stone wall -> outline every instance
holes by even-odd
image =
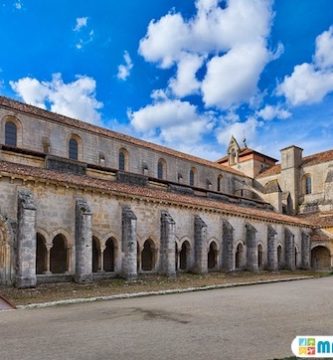
[[[195,186],[207,188],[207,180],[211,183],[211,190],[217,191],[218,177],[222,175],[221,192],[233,193],[234,189],[233,179],[237,178],[241,181],[249,181],[251,180],[223,170],[194,161],[184,159],[180,156],[175,156],[159,151],[152,150],[147,147],[133,144],[130,140],[126,141],[71,126],[47,119],[22,113],[13,112],[0,108],[0,120],[1,136],[0,143],[4,144],[4,125],[8,118],[17,123],[18,133],[17,147],[44,153],[45,149],[45,138],[48,143],[47,151],[50,155],[68,158],[68,144],[71,137],[75,137],[79,145],[79,161],[96,165],[101,165],[100,155],[103,155],[103,166],[118,170],[118,156],[120,149],[125,149],[127,153],[127,162],[126,171],[153,177],[157,177],[157,166],[159,159],[164,159],[166,166],[164,179],[175,182],[179,182],[179,175],[181,175],[183,184],[189,184],[189,174],[192,167],[196,168]],[[22,157],[18,158],[3,150],[2,158],[6,160],[22,162]],[[24,163],[35,166],[42,166],[42,162],[26,155]]]
[[[1,209],[8,214],[11,221],[20,223],[22,219],[18,218],[15,210],[18,191],[30,191],[36,208],[36,231],[45,243],[46,265],[45,274],[40,276],[51,276],[50,263],[60,261],[55,252],[56,246],[60,254],[64,254],[64,273],[73,276],[80,282],[91,280],[92,267],[90,262],[93,250],[105,262],[110,262],[104,252],[109,250],[113,257],[112,270],[97,273],[107,276],[116,274],[129,278],[135,278],[137,273],[146,272],[143,261],[152,261],[150,272],[161,273],[174,277],[177,260],[186,268],[177,267],[179,271],[193,271],[204,273],[208,271],[208,251],[211,243],[217,249],[215,270],[234,271],[235,267],[236,246],[240,243],[244,246],[243,261],[244,267],[254,270],[258,270],[258,244],[262,250],[262,268],[269,268],[275,270],[278,266],[271,266],[268,262],[268,229],[275,232],[276,241],[275,246],[281,245],[283,257],[278,267],[290,266],[292,257],[284,258],[290,249],[290,244],[285,241],[286,230],[294,236],[294,243],[301,255],[302,249],[302,231],[308,233],[310,229],[302,229],[298,227],[262,221],[200,209],[164,204],[159,201],[131,200],[108,194],[45,184],[13,180],[3,176],[0,180],[0,194],[6,194],[6,199],[2,198],[0,202]],[[30,248],[29,256],[35,251],[32,242],[36,242],[36,238],[31,227],[21,228],[18,239],[24,239]],[[18,253],[18,262],[22,267],[24,261],[30,261],[30,270],[34,268],[32,264],[34,259],[21,254],[24,249]],[[247,242],[247,226],[252,228],[254,236],[250,248]],[[98,240],[98,249],[92,250],[91,235]],[[112,239],[113,248],[110,250],[107,246],[108,239]],[[183,244],[187,244],[187,250],[180,254]],[[300,255],[297,267],[302,267],[303,262]],[[149,240],[149,250],[145,249]],[[178,247],[178,254],[174,253]]]

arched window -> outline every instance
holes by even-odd
[[[124,171],[126,171],[127,165],[127,153],[125,149],[121,149],[119,152],[119,158],[118,160],[119,170]]]
[[[69,158],[72,160],[78,160],[78,143],[76,139],[72,138],[71,138],[69,142]]]
[[[37,233],[36,238],[36,274],[41,274],[45,273],[48,269],[47,268],[47,250],[45,238],[39,233]]]
[[[141,262],[142,270],[145,271],[153,271],[155,267],[155,248],[154,244],[152,240],[148,239],[149,240],[146,240],[143,246],[143,249],[141,253]]]
[[[192,168],[190,171],[189,178],[189,182],[190,186],[194,186],[195,184],[195,172],[196,172],[195,168]]]
[[[310,175],[308,174],[309,175],[304,175],[303,182],[304,180],[304,193],[307,194],[311,194],[312,192],[312,180]]]
[[[158,161],[157,174],[158,179],[165,179],[166,175],[166,165],[165,160],[161,159]]]
[[[258,268],[259,270],[262,269],[263,265],[263,248],[261,244],[259,244],[257,249],[258,251]]]
[[[109,238],[106,242],[105,244],[105,248],[103,254],[103,263],[104,271],[107,272],[114,272],[115,270],[115,241],[113,238]]]
[[[61,234],[58,234],[53,240],[53,245],[50,251],[50,271],[53,273],[64,273],[68,270],[67,259],[68,255],[67,244],[66,238]]]
[[[190,244],[187,240],[183,242],[179,255],[179,264],[180,270],[187,270],[189,267],[189,261],[191,246],[190,248]]]
[[[16,147],[17,145],[17,128],[15,124],[11,121],[7,121],[5,125],[5,145],[14,146]]]
[[[208,261],[208,268],[209,270],[216,269],[217,263],[217,259],[218,253],[217,246],[215,242],[212,242],[209,247],[208,256],[207,263]]]
[[[92,272],[96,273],[97,272],[100,270],[102,270],[101,267],[101,253],[100,242],[94,235],[92,238]]]
[[[235,268],[240,270],[243,265],[243,252],[244,254],[243,245],[239,243],[236,249],[235,258]]]
[[[222,182],[223,176],[221,175],[218,176],[217,185],[217,191],[220,192],[222,191]]]
[[[102,166],[106,165],[105,164],[105,157],[104,153],[100,153],[99,156],[99,164]]]
[[[282,247],[280,244],[277,248],[277,255],[278,265],[278,269],[281,269],[282,267]]]

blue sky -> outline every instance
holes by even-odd
[[[228,1],[208,0],[120,0],[0,0],[0,94],[92,123],[214,160],[225,154],[227,144],[233,133],[241,144],[244,137],[250,147],[279,158],[279,149],[292,144],[303,147],[306,154],[333,148],[333,6],[332,0],[232,0]]]

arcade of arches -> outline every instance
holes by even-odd
[[[36,274],[65,274],[69,268],[69,250],[66,237],[62,234],[57,234],[53,239],[50,245],[47,244],[45,238],[42,234],[37,233],[36,240]],[[100,240],[93,235],[92,242],[92,268],[94,273],[100,272],[111,273],[116,272],[116,259],[118,255],[118,249],[117,240],[112,237],[108,238],[102,248]],[[155,244],[151,239],[147,239],[141,247],[137,243],[137,267],[138,271],[147,272],[152,272],[156,269],[157,251]],[[191,267],[191,246],[189,240],[184,240],[181,245],[175,244],[175,267],[176,271],[188,271]],[[331,267],[331,257],[329,249],[324,246],[315,246],[311,251],[311,267],[315,270],[329,270]],[[216,242],[212,241],[208,247],[207,256],[207,263],[208,271],[218,270],[219,262],[219,250]],[[234,251],[235,270],[245,269],[246,264],[246,250],[243,244],[239,243]],[[4,265],[9,253],[9,247],[4,242],[4,235],[0,231],[0,269],[4,268]],[[265,264],[263,247],[260,243],[257,247],[258,265],[259,270],[264,269]],[[277,255],[278,269],[284,269],[284,257],[282,246],[278,244],[277,249]],[[295,248],[295,264],[297,264],[297,259],[298,255],[297,248]]]

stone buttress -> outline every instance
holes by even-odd
[[[233,255],[234,247],[234,229],[228,221],[224,220],[222,225],[223,229],[223,237],[222,258],[222,266],[224,271],[229,272],[230,272],[234,270],[234,253]]]
[[[133,211],[132,211],[130,207],[126,206],[122,210],[122,255],[123,253],[122,262],[122,272],[124,277],[129,280],[133,280],[137,278],[137,241],[136,236],[137,218]]]
[[[207,255],[207,226],[200,216],[196,215],[194,218],[194,239],[195,255],[194,272],[204,274],[208,272]]]
[[[161,273],[171,277],[173,277],[176,275],[175,262],[175,222],[167,211],[162,211],[160,220],[161,222],[160,226],[161,230],[161,237],[160,235],[161,242],[160,249],[160,253]]]
[[[17,222],[18,222],[17,235],[16,270],[16,287],[23,288],[35,287],[37,282],[36,271],[36,206],[31,191],[25,189],[18,191],[18,201]]]
[[[92,281],[92,213],[88,204],[84,199],[77,199],[76,203],[75,226],[75,252],[76,256],[75,269],[75,281],[79,283],[88,282]]]

